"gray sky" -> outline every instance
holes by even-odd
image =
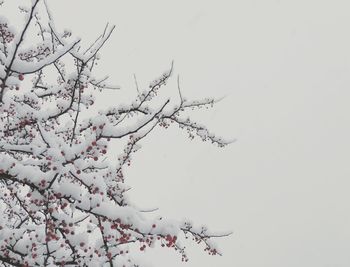
[[[119,95],[136,93],[132,73],[137,75],[139,84],[145,86],[170,66],[171,59],[175,61],[176,74],[180,74],[183,94],[189,98],[202,98],[208,96],[227,96],[215,109],[194,116],[224,137],[237,138],[237,142],[224,149],[219,149],[198,141],[189,141],[178,129],[159,130],[144,144],[141,152],[136,155],[133,167],[128,171],[129,182],[134,188],[130,195],[138,205],[145,207],[159,207],[161,213],[171,218],[190,218],[199,225],[206,224],[213,230],[231,230],[235,233],[231,237],[219,240],[224,257],[206,256],[200,247],[193,245],[189,251],[190,262],[184,265],[179,257],[166,249],[151,251],[144,258],[155,266],[221,267],[244,266],[271,267],[350,266],[350,163],[350,104],[350,46],[349,29],[350,21],[348,1],[300,0],[243,0],[235,1],[171,0],[125,1],[60,0],[49,2],[56,19],[57,28],[69,28],[89,42],[102,31],[106,22],[117,25],[117,30],[102,53],[101,72],[111,74],[112,80],[123,88]],[[173,82],[169,84],[169,90],[177,85]],[[106,98],[106,102],[113,103],[113,99]]]

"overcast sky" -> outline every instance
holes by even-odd
[[[175,61],[175,73],[180,75],[183,94],[189,98],[218,97],[227,96],[215,109],[194,115],[218,134],[238,140],[227,148],[219,149],[208,144],[189,140],[177,129],[159,130],[145,142],[128,173],[129,184],[133,186],[130,196],[136,204],[144,208],[160,207],[159,213],[172,218],[191,218],[194,223],[207,225],[213,230],[235,232],[232,236],[218,241],[224,257],[207,256],[199,246],[193,245],[189,251],[190,261],[185,266],[177,255],[165,249],[151,251],[143,257],[154,266],[221,267],[289,267],[350,266],[350,104],[350,75],[349,1],[301,0],[215,0],[150,0],[146,1],[92,0],[49,1],[58,28],[68,28],[88,42],[96,37],[108,22],[117,26],[116,31],[102,53],[101,73],[109,73],[113,81],[121,86],[120,96],[135,93],[133,76],[135,72],[140,86],[145,86],[170,66],[171,60]],[[173,81],[168,87],[170,91],[177,86]],[[114,99],[106,98],[106,103],[113,103]]]

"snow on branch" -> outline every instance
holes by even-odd
[[[162,218],[155,218],[129,203],[125,193],[131,188],[126,184],[125,168],[131,164],[133,154],[141,148],[142,141],[158,127],[168,128],[172,123],[187,131],[190,138],[197,136],[220,147],[226,146],[229,142],[215,135],[205,126],[189,118],[188,110],[212,106],[217,100],[209,99],[190,101],[184,99],[178,87],[180,101],[159,97],[174,72],[172,63],[170,69],[153,81],[145,90],[141,90],[132,103],[112,106],[89,117],[84,114],[85,110],[95,104],[95,94],[104,89],[120,89],[107,83],[108,75],[101,78],[94,77],[94,70],[101,50],[110,37],[115,27],[107,25],[101,35],[86,50],[81,49],[80,39],[72,39],[70,31],[57,31],[47,3],[41,0],[32,0],[30,8],[24,10],[25,23],[23,28],[14,26],[4,17],[0,16],[0,213],[0,266],[135,266],[130,254],[156,246],[171,248],[180,253],[183,261],[187,261],[186,249],[181,242],[190,236],[196,243],[202,244],[207,252],[212,255],[221,254],[212,241],[216,237],[224,237],[228,233],[218,234],[209,232],[205,227],[197,228],[188,222],[173,221]],[[116,157],[111,150],[111,140],[125,140],[125,145]],[[40,36],[38,43],[33,45],[30,35]],[[40,4],[48,13],[38,14]]]

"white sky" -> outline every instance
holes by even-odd
[[[128,172],[129,182],[134,188],[130,195],[140,207],[160,207],[160,212],[171,218],[191,218],[196,224],[206,224],[213,230],[231,230],[235,233],[231,237],[219,240],[224,257],[206,256],[197,245],[190,246],[190,263],[183,264],[178,256],[166,249],[151,251],[144,258],[154,266],[221,267],[243,266],[260,267],[289,267],[350,266],[350,140],[350,74],[349,1],[297,0],[230,0],[205,1],[201,0],[150,0],[146,1],[86,0],[49,1],[58,28],[69,28],[87,41],[93,40],[103,29],[106,22],[117,25],[117,30],[102,53],[101,72],[111,74],[112,80],[123,88],[119,95],[135,93],[133,73],[137,75],[139,85],[145,86],[170,66],[174,58],[176,74],[180,74],[183,94],[190,98],[202,98],[208,96],[228,96],[216,108],[195,117],[219,134],[232,138],[237,138],[237,142],[224,149],[219,149],[198,141],[188,141],[183,133],[175,129],[168,131],[159,130],[143,145],[143,149],[135,158],[133,166]],[[106,99],[106,103],[114,103],[114,99]],[[169,83],[169,90],[176,85]]]

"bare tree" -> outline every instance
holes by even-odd
[[[0,218],[0,266],[138,266],[132,259],[131,250],[136,247],[142,251],[154,245],[171,248],[180,253],[183,261],[188,261],[181,239],[191,237],[197,243],[202,244],[210,255],[220,254],[210,240],[214,237],[226,236],[211,233],[204,227],[194,227],[191,223],[169,221],[163,218],[151,218],[129,203],[124,194],[129,189],[125,182],[123,170],[131,161],[131,157],[140,147],[139,143],[157,127],[169,127],[172,123],[186,130],[191,138],[197,136],[221,147],[229,143],[211,134],[205,126],[183,117],[187,110],[211,106],[216,100],[189,101],[182,97],[180,87],[177,88],[179,96],[176,100],[156,100],[173,73],[173,67],[151,83],[147,89],[139,92],[132,103],[108,108],[89,118],[83,111],[94,105],[95,97],[99,90],[113,90],[118,88],[107,84],[108,77],[96,78],[94,73],[100,50],[112,34],[114,28],[107,25],[102,34],[87,49],[83,49],[79,39],[74,39],[69,31],[61,32],[55,28],[49,9],[43,0],[31,0],[29,8],[21,7],[19,13],[25,20],[23,27],[13,25],[0,15],[0,209],[2,214]],[[113,160],[110,148],[113,140],[126,140],[126,144],[117,160]],[[28,47],[35,39],[37,44]]]

